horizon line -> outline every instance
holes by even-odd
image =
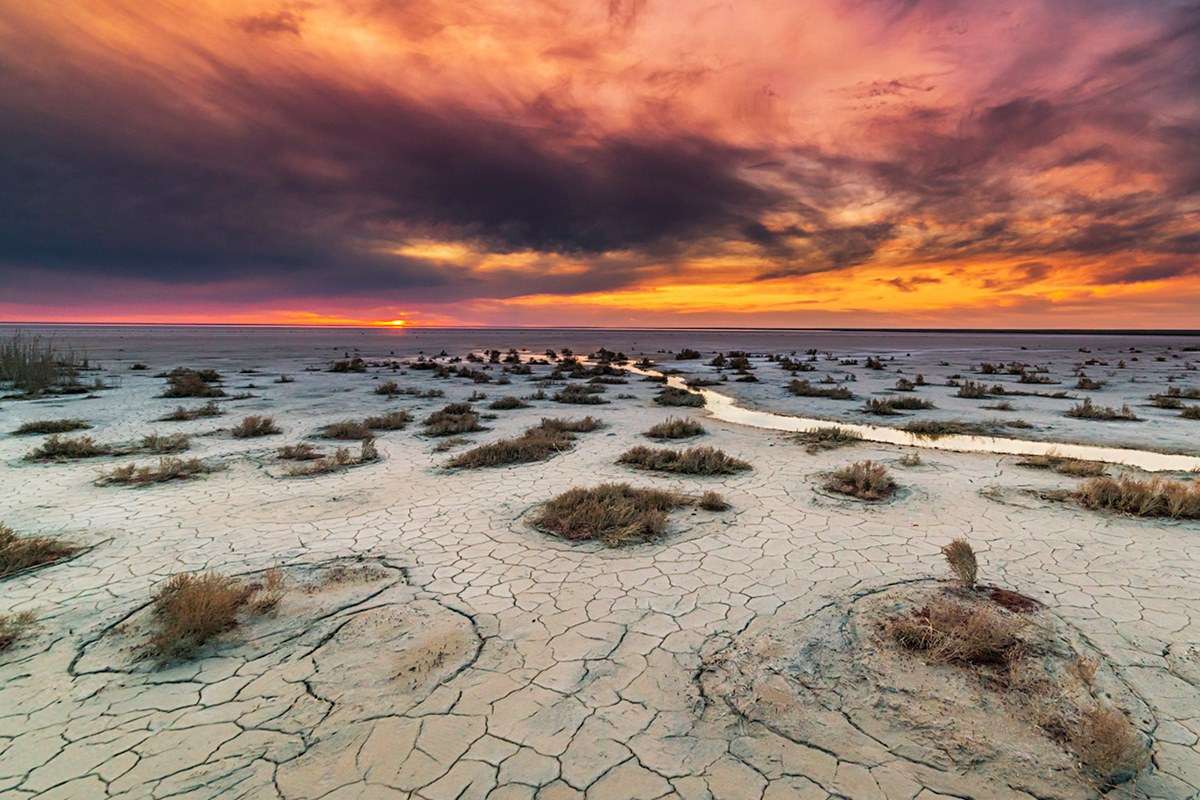
[[[0,320],[0,326],[15,327],[27,326],[92,327],[184,327],[207,328],[329,329],[346,330],[431,331],[473,330],[532,331],[574,330],[666,332],[671,331],[790,331],[952,333],[973,333],[977,334],[1006,333],[1119,335],[1123,334],[1200,336],[1200,328],[1053,328],[1048,327],[1026,328],[1012,327],[1000,328],[918,327],[752,326],[614,326],[592,325],[414,325],[395,326],[379,325],[223,322],[128,322],[94,321],[16,321]]]

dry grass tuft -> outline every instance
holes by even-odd
[[[611,546],[656,539],[666,531],[667,512],[695,501],[680,494],[652,489],[633,488],[628,484],[609,483],[590,488],[573,488],[546,502],[533,517],[533,525],[545,532],[570,541],[600,541]]]
[[[799,433],[792,437],[793,441],[805,445],[809,454],[835,449],[862,442],[861,436],[856,433],[833,427],[823,427],[808,431]]]
[[[370,430],[403,430],[412,420],[412,416],[408,411],[398,410],[379,415],[369,416],[362,423]]]
[[[146,652],[161,663],[188,657],[215,637],[236,627],[243,610],[260,613],[277,605],[282,589],[281,579],[266,578],[263,583],[249,583],[213,572],[199,574],[174,575],[152,599],[152,612],[158,628],[146,644]]]
[[[1146,481],[1123,476],[1118,478],[1095,477],[1088,480],[1072,494],[1075,500],[1085,507],[1096,510],[1115,511],[1142,517],[1164,517],[1184,519],[1200,519],[1200,480],[1181,481],[1155,477]]]
[[[374,393],[382,396],[393,397],[400,395],[402,391],[398,383],[394,380],[388,380],[381,383],[373,389]]]
[[[972,589],[976,584],[978,571],[978,564],[973,548],[965,538],[956,538],[940,549],[951,570],[964,588]]]
[[[1128,405],[1123,405],[1119,409],[1111,407],[1095,405],[1090,398],[1085,398],[1082,403],[1077,404],[1065,412],[1065,416],[1074,418],[1107,421],[1140,421],[1139,417],[1132,411]]]
[[[881,500],[891,496],[897,487],[884,465],[868,460],[854,463],[841,468],[830,474],[824,485],[827,490],[869,501]]]
[[[705,400],[702,394],[672,387],[666,387],[654,397],[654,402],[659,405],[671,407],[701,407],[705,405]]]
[[[914,452],[910,452],[905,454],[899,459],[899,463],[903,466],[908,467],[914,467],[922,465],[923,461],[919,453]]]
[[[54,563],[80,551],[79,547],[71,543],[49,537],[20,536],[11,528],[0,522],[0,579],[33,567]]]
[[[93,426],[81,419],[56,419],[54,420],[43,420],[26,422],[19,426],[12,434],[17,435],[54,434],[89,429]]]
[[[600,396],[604,386],[600,384],[568,384],[550,398],[556,402],[568,404],[578,404],[589,405],[604,404],[609,402]]]
[[[273,418],[267,416],[251,415],[245,417],[240,423],[232,428],[231,433],[235,438],[253,438],[282,433],[281,429],[275,425]]]
[[[479,417],[473,411],[469,403],[452,403],[428,416],[422,423],[426,435],[435,437],[450,436],[485,430],[479,423]]]
[[[699,507],[708,511],[719,512],[727,510],[732,506],[717,491],[705,491],[698,502]]]
[[[214,417],[219,416],[223,413],[214,401],[209,401],[208,403],[190,409],[179,405],[174,411],[160,418],[160,421],[190,421],[202,418]]]
[[[58,461],[90,458],[111,455],[115,452],[112,446],[97,443],[89,436],[83,436],[72,439],[60,437],[56,434],[50,436],[46,441],[26,455],[26,460],[41,461]]]
[[[856,397],[849,389],[843,386],[825,387],[814,384],[807,380],[799,379],[794,379],[787,386],[788,391],[795,396],[832,399],[839,400],[852,400]]]
[[[938,598],[910,614],[890,619],[885,626],[889,635],[905,648],[922,652],[933,661],[965,665],[1009,667],[1024,654],[1020,634],[1027,622],[1021,618],[987,605],[971,605],[947,598]]]
[[[1068,745],[1088,768],[1105,783],[1110,785],[1127,781],[1150,763],[1150,754],[1141,734],[1122,711],[1114,707],[1098,703],[1090,709],[1085,710],[1068,738]]]
[[[487,407],[492,410],[511,410],[531,407],[528,403],[515,396],[506,396],[493,401]]]
[[[869,398],[861,409],[865,413],[884,416],[896,415],[902,410],[922,410],[936,408],[932,402],[918,397],[889,397],[885,398]]]
[[[1179,416],[1182,418],[1192,420],[1200,420],[1200,406],[1194,406],[1188,406],[1182,409]]]
[[[320,434],[323,438],[339,440],[364,440],[375,436],[365,422],[352,420],[344,420],[323,426],[320,430]]]
[[[313,445],[306,443],[300,443],[295,445],[286,445],[280,448],[277,452],[277,456],[280,460],[301,461],[305,461],[316,460],[322,457],[320,453]]]
[[[207,466],[199,459],[160,458],[158,465],[138,467],[134,464],[123,465],[101,474],[97,482],[100,485],[144,485],[190,479],[199,475],[213,472],[214,468]]]
[[[190,445],[189,436],[180,433],[166,435],[154,434],[143,436],[137,448],[138,451],[156,454],[166,454],[182,452],[188,449]]]
[[[18,641],[29,633],[36,625],[36,618],[30,610],[13,614],[0,614],[0,652],[6,651],[15,645]]]
[[[222,397],[226,394],[220,387],[212,385],[221,379],[219,374],[212,370],[197,370],[185,368],[176,368],[165,375],[168,383],[167,388],[161,396],[169,398],[198,397]]]
[[[474,469],[542,461],[574,447],[574,433],[594,431],[603,425],[591,416],[578,420],[543,418],[539,424],[528,429],[519,436],[485,444],[459,454],[448,462],[448,467]]]
[[[647,470],[696,475],[723,475],[751,469],[751,465],[747,462],[730,456],[720,450],[710,447],[694,447],[683,451],[637,446],[625,452],[618,458],[617,463]]]
[[[642,434],[647,437],[653,439],[683,439],[705,434],[706,432],[703,426],[697,422],[684,418],[668,418],[666,421],[656,424]]]
[[[338,447],[332,456],[321,456],[312,451],[312,454],[299,459],[292,459],[300,462],[289,467],[285,473],[290,477],[308,477],[336,472],[349,467],[368,463],[378,460],[379,456],[373,438],[369,438],[361,440],[360,453],[356,458],[347,447]]]
[[[1101,462],[1063,457],[1053,453],[1047,453],[1042,455],[1033,455],[1027,456],[1018,461],[1017,465],[1038,469],[1045,469],[1073,477],[1092,477],[1105,475],[1106,466]]]

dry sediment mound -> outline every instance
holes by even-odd
[[[761,618],[732,640],[712,642],[699,680],[706,697],[723,700],[736,713],[793,742],[812,746],[857,764],[899,763],[910,779],[934,791],[957,796],[1010,797],[1019,792],[1045,799],[1086,800],[1117,782],[1128,797],[1145,796],[1133,778],[1156,724],[1152,713],[1101,657],[1052,611],[1016,593],[985,588],[975,591],[930,581],[892,585],[824,606],[811,614]],[[903,638],[915,621],[919,634],[931,616],[947,608],[974,611],[1003,622],[1004,629],[995,650],[934,652]],[[1097,708],[1115,712],[1134,748],[1097,770],[1094,751],[1082,752],[1081,731],[1089,730]],[[1154,779],[1144,771],[1137,780]]]

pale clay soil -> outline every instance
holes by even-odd
[[[1191,799],[1200,789],[1200,523],[1143,520],[1094,513],[1040,498],[1035,490],[1071,487],[1075,479],[1017,467],[1014,457],[922,450],[920,467],[898,463],[911,449],[869,443],[811,455],[783,434],[707,420],[701,409],[666,409],[649,402],[657,386],[637,380],[608,388],[606,406],[572,406],[537,400],[529,410],[501,411],[471,438],[477,444],[517,433],[544,416],[598,416],[609,425],[550,461],[501,469],[446,471],[447,458],[416,426],[379,434],[380,462],[314,478],[279,478],[273,448],[305,439],[324,423],[405,407],[420,417],[479,388],[493,398],[536,390],[522,375],[506,386],[433,379],[428,372],[369,375],[302,372],[305,362],[256,361],[257,376],[198,358],[180,364],[222,368],[230,394],[252,380],[258,399],[221,402],[225,416],[182,423],[150,422],[175,407],[205,401],[156,399],[164,383],[152,374],[106,363],[122,384],[91,399],[0,403],[1,520],[21,533],[59,535],[90,547],[70,561],[4,580],[0,612],[35,610],[41,623],[29,640],[0,655],[0,797],[9,798],[770,798],[1034,798],[1099,796],[1048,741],[1017,730],[1003,747],[1028,746],[997,761],[965,757],[997,749],[992,719],[973,705],[960,675],[944,678],[944,708],[963,707],[960,718],[912,703],[917,661],[910,654],[874,654],[899,672],[870,684],[840,645],[837,614],[892,584],[947,576],[938,548],[959,535],[975,544],[985,580],[1042,600],[1068,634],[1103,656],[1114,694],[1153,741],[1153,766],[1112,797]],[[288,589],[275,612],[249,620],[189,661],[158,669],[138,656],[153,591],[173,573],[210,569],[247,575],[280,565]],[[98,442],[125,442],[150,431],[204,434],[254,413],[272,414],[284,434],[245,441],[221,433],[193,438],[190,453],[225,468],[196,480],[132,489],[92,485],[99,470],[152,455],[43,465],[20,460],[42,438],[7,435],[24,420],[76,416],[93,421]],[[726,495],[732,511],[676,511],[664,541],[620,549],[559,543],[526,522],[534,505],[566,489],[605,481]],[[710,435],[682,444],[716,445],[755,469],[728,477],[686,478],[631,471],[613,463],[654,422],[682,414],[702,419]],[[886,463],[903,489],[881,505],[842,499],[819,489],[822,473],[865,457]],[[758,685],[804,677],[815,674],[812,692],[775,717],[746,699]],[[444,399],[384,399],[370,389],[390,376],[404,386],[444,388]],[[786,376],[764,365],[759,376],[777,392]],[[753,647],[764,635],[777,645],[767,653]],[[272,383],[282,370],[296,382]]]

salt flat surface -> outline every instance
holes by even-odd
[[[125,442],[150,431],[196,433],[190,453],[226,467],[202,479],[139,489],[94,486],[97,471],[144,456],[43,465],[20,460],[41,438],[0,435],[0,519],[22,533],[59,535],[93,547],[67,563],[4,580],[0,611],[36,610],[42,624],[29,644],[0,655],[0,797],[24,797],[819,798],[1029,797],[1018,790],[884,749],[861,752],[842,739],[796,741],[701,694],[702,653],[771,615],[794,619],[866,588],[944,573],[938,548],[964,535],[979,549],[985,578],[1043,600],[1109,661],[1154,717],[1155,765],[1121,796],[1186,799],[1200,789],[1200,524],[1099,515],[1040,498],[1036,490],[1073,486],[1073,479],[1017,467],[1009,456],[923,451],[919,467],[898,463],[909,448],[867,443],[811,455],[785,435],[707,419],[703,410],[657,408],[650,382],[608,387],[605,406],[571,406],[536,400],[530,409],[497,412],[475,443],[513,435],[545,416],[598,416],[609,425],[550,461],[502,469],[450,472],[418,426],[379,435],[380,462],[316,478],[280,479],[269,473],[274,447],[303,440],[325,423],[403,407],[420,416],[480,389],[492,398],[535,390],[521,375],[509,386],[434,379],[428,372],[343,374],[303,371],[328,359],[263,353],[212,358],[201,353],[152,362],[144,373],[127,370],[138,354],[104,360],[121,385],[90,398],[0,403],[0,431],[30,419],[76,416],[92,421],[98,442]],[[279,617],[298,633],[259,641],[251,626],[200,660],[156,671],[136,670],[112,639],[164,579],[177,572],[210,569],[242,574],[282,564],[309,570],[360,556],[404,575],[374,600],[346,602],[322,619]],[[734,508],[724,514],[678,511],[662,542],[615,550],[554,541],[527,526],[528,510],[560,491],[606,481],[724,494]],[[699,441],[750,461],[754,470],[722,478],[673,478],[629,470],[613,463],[651,424],[682,413],[702,420],[710,433]],[[380,693],[410,667],[390,645],[373,653],[384,666],[364,677],[343,657],[378,627],[390,642],[408,642],[377,607],[410,610],[454,640],[434,685]],[[1016,397],[1022,416],[1064,439],[1190,449],[1198,424],[1137,407],[1146,423],[1065,422],[1052,405]],[[163,382],[152,373],[178,365],[221,368],[231,393],[252,382],[254,399],[222,401],[225,416],[182,423],[152,422],[175,406],[202,402],[158,399]],[[887,463],[904,489],[893,502],[870,506],[821,491],[821,474],[864,457]],[[853,417],[856,411],[787,397],[782,370],[760,363],[760,384],[729,384],[747,402],[808,414]],[[1162,362],[1147,357],[1096,401],[1135,403],[1193,355]],[[949,369],[901,356],[880,376],[859,375],[854,391],[865,395],[921,368],[930,381],[997,354],[971,353]],[[271,414],[283,434],[241,441],[219,431],[248,414]],[[445,399],[384,399],[370,390],[388,376],[407,387],[444,389]],[[923,391],[952,417],[967,411],[932,387]],[[1070,351],[1048,366],[1061,377],[1082,354]],[[272,383],[282,371],[296,382]]]

